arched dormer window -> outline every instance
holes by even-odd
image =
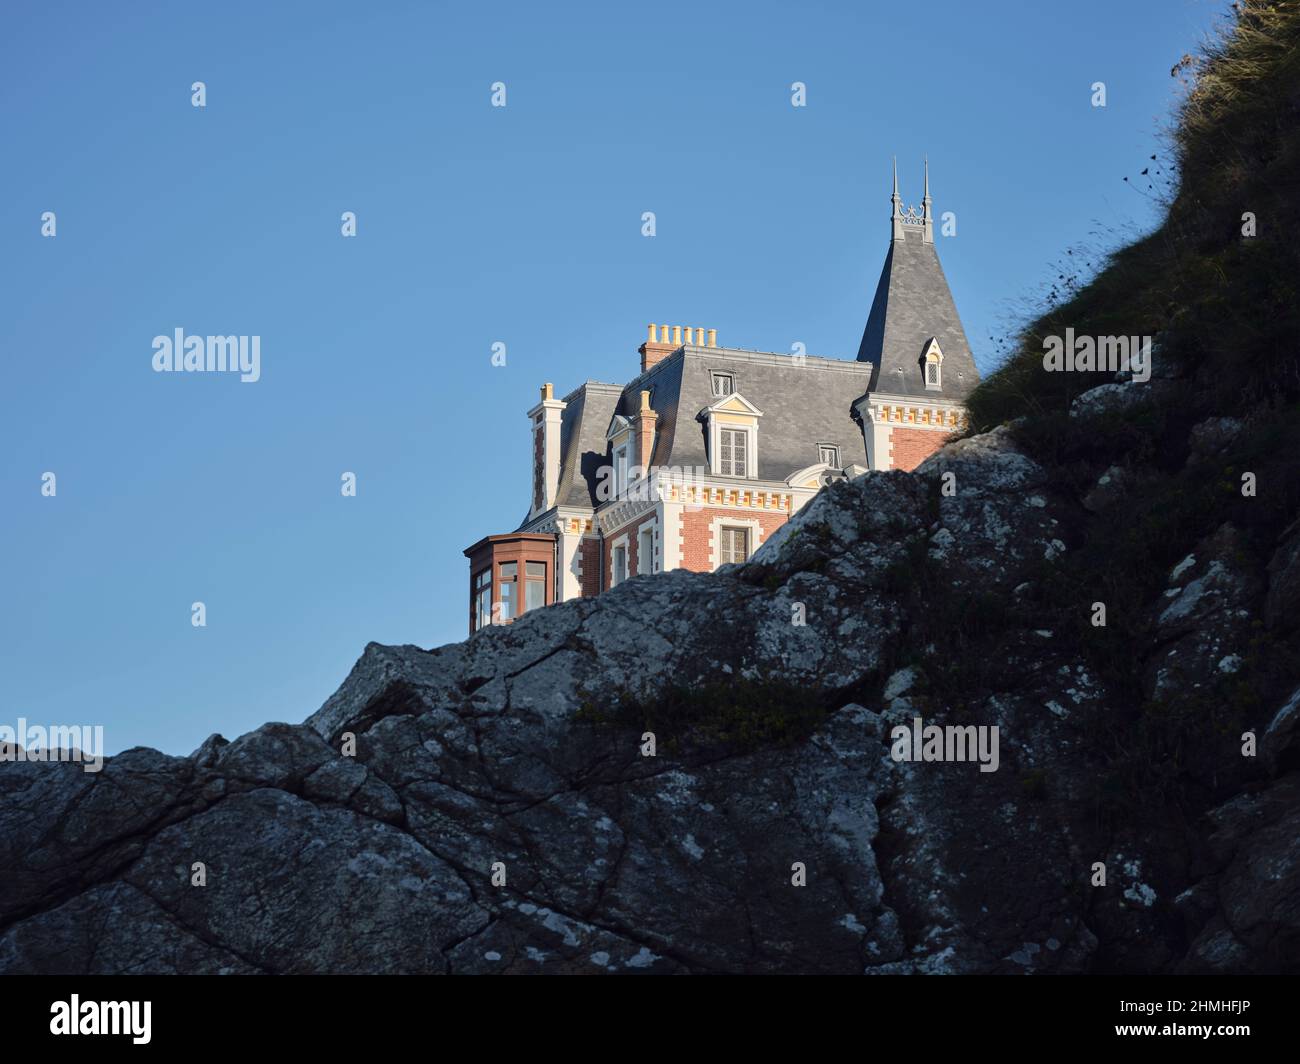
[[[942,391],[942,368],[943,354],[936,338],[931,337],[927,342],[923,350],[921,360],[925,386],[927,390]]]

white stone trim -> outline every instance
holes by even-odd
[[[529,449],[530,459],[534,456],[535,434],[539,427],[542,432],[543,495],[540,506],[531,510],[530,519],[556,505],[561,461],[560,447],[562,415],[567,406],[567,402],[551,399],[544,399],[527,412],[530,424]],[[530,503],[531,501],[533,480],[530,475],[529,481]]]
[[[628,548],[629,537],[627,533],[623,534],[609,541],[609,589],[615,588],[614,578],[616,571],[614,560],[615,551],[621,546],[624,551],[625,559],[630,559]],[[623,579],[630,579],[634,574],[628,572]]]
[[[581,596],[582,582],[582,557],[581,544],[584,538],[583,532],[559,534],[557,547],[558,565],[558,578],[555,593],[557,602],[567,601]]]
[[[804,481],[818,474],[826,472],[832,468],[827,462],[818,462],[794,473],[784,481],[789,487],[805,487]]]
[[[681,569],[683,553],[683,527],[681,516],[683,507],[681,503],[665,503],[661,504],[658,517],[661,529],[660,540],[660,572]]]
[[[884,393],[872,393],[856,401],[854,405],[862,424],[869,466],[871,470],[887,470],[894,467],[891,455],[892,431],[895,427],[927,431],[949,435],[962,430],[966,425],[966,413],[964,407],[954,402],[920,397],[895,396]],[[954,423],[949,423],[951,415],[955,415]]]
[[[710,472],[713,476],[722,477],[732,481],[757,480],[757,444],[758,426],[756,422],[751,425],[745,425],[733,423],[720,423],[710,414],[709,421],[709,446]],[[746,474],[742,477],[723,473],[720,468],[720,436],[723,428],[741,433],[745,436],[746,456]]]
[[[636,529],[638,552],[638,567],[636,575],[652,574],[663,570],[659,560],[661,536],[657,519],[645,520]],[[642,545],[643,538],[648,532],[650,536],[650,569],[643,568]]]
[[[756,519],[727,515],[712,518],[709,527],[709,547],[710,571],[716,570],[720,564],[720,539],[719,532],[722,526],[746,528],[750,530],[748,557],[752,557],[762,542],[762,524]]]
[[[656,511],[659,504],[657,500],[647,499],[632,499],[619,502],[600,512],[595,523],[601,534],[606,537],[649,512]]]
[[[923,383],[927,391],[942,392],[942,384],[943,374],[942,365],[944,356],[937,339],[932,337],[925,345],[922,355],[922,363]],[[933,360],[937,367],[937,381],[932,384],[929,379],[929,366]]]
[[[708,431],[708,466],[710,474],[736,481],[758,480],[758,419],[762,417],[762,412],[737,391],[719,397],[705,409]],[[746,449],[746,474],[742,477],[736,477],[720,472],[720,434],[723,427],[745,433]],[[748,423],[724,422],[718,420],[719,413],[747,419]],[[737,402],[743,407],[742,411],[723,410],[722,407]]]

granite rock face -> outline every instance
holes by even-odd
[[[747,563],[707,575],[677,572],[633,579],[598,599],[562,604],[438,650],[369,645],[339,690],[303,724],[269,724],[230,743],[215,735],[187,759],[137,748],[110,759],[97,775],[72,764],[0,763],[0,972],[186,972],[811,972],[880,973],[1296,970],[1300,941],[1294,698],[1257,723],[1267,756],[1217,808],[1175,833],[1156,797],[1149,815],[1098,816],[1099,724],[1126,695],[1107,688],[1043,591],[1049,570],[1068,568],[1087,509],[1058,493],[1004,429],[951,444],[915,473],[873,473],[826,488]],[[1151,602],[1151,643],[1139,650],[1149,695],[1212,683],[1248,652],[1249,618],[1289,589],[1289,561],[1277,579],[1239,571],[1228,525],[1169,578],[1166,596]],[[999,764],[894,760],[891,730],[914,722],[999,729]],[[1224,736],[1225,762],[1239,761],[1236,735]]]

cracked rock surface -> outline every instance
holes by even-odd
[[[1003,429],[949,445],[915,474],[873,473],[826,488],[747,563],[710,575],[676,572],[633,579],[597,599],[561,604],[438,650],[370,644],[338,691],[303,724],[272,723],[230,742],[214,735],[187,759],[133,748],[90,775],[74,764],[0,763],[0,971],[57,973],[546,972],[906,972],[1267,971],[1295,968],[1300,942],[1295,699],[1258,723],[1270,756],[1250,782],[1201,819],[1171,831],[1157,800],[1148,819],[1097,816],[1097,721],[1117,699],[1035,594],[1047,566],[1068,565],[1083,504],[1053,492],[1043,471]],[[1149,603],[1152,634],[1144,675],[1149,692],[1213,682],[1247,647],[1250,615],[1292,590],[1293,566],[1277,563],[1277,578],[1241,572],[1228,526],[1170,578],[1165,598]],[[999,728],[999,771],[982,774],[974,763],[895,762],[889,730],[914,720]],[[746,730],[750,716],[775,724],[755,737]],[[1107,886],[1090,884],[1096,861],[1108,867]],[[655,731],[656,756],[643,756],[644,732]]]

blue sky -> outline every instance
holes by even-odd
[[[921,160],[928,152],[935,209],[957,213],[957,233],[938,248],[982,372],[995,363],[991,341],[1055,273],[1050,264],[1100,226],[1119,241],[1152,225],[1155,206],[1123,184],[1160,148],[1177,88],[1168,69],[1210,29],[1225,5],[1204,0],[1093,0],[1089,3],[539,4],[8,4],[0,52],[0,347],[5,369],[0,414],[0,667],[5,678],[0,723],[103,724],[108,753],[139,744],[186,754],[214,730],[231,737],[269,720],[303,720],[334,690],[368,641],[432,646],[464,637],[468,578],[462,549],[484,535],[514,529],[528,505],[527,411],[545,380],[563,394],[587,377],[621,383],[634,376],[647,321],[715,327],[723,345],[853,358],[887,246],[890,157],[897,153],[905,202],[920,201]],[[152,338],[174,331],[261,336],[261,380],[152,372]],[[358,237],[340,236],[341,212],[357,212]],[[656,212],[657,236],[641,237],[641,212]],[[792,82],[807,84],[807,107],[790,106]],[[357,497],[340,495],[342,472],[357,473]],[[1090,106],[1091,84],[1106,82],[1107,107]],[[191,107],[192,82],[206,82],[207,107]],[[506,83],[507,107],[489,106],[494,81]],[[44,211],[57,213],[57,237],[40,236]],[[43,472],[57,474],[57,497],[41,497]],[[207,627],[191,626],[192,602],[206,603]],[[489,365],[496,341],[507,344],[507,366]]]

